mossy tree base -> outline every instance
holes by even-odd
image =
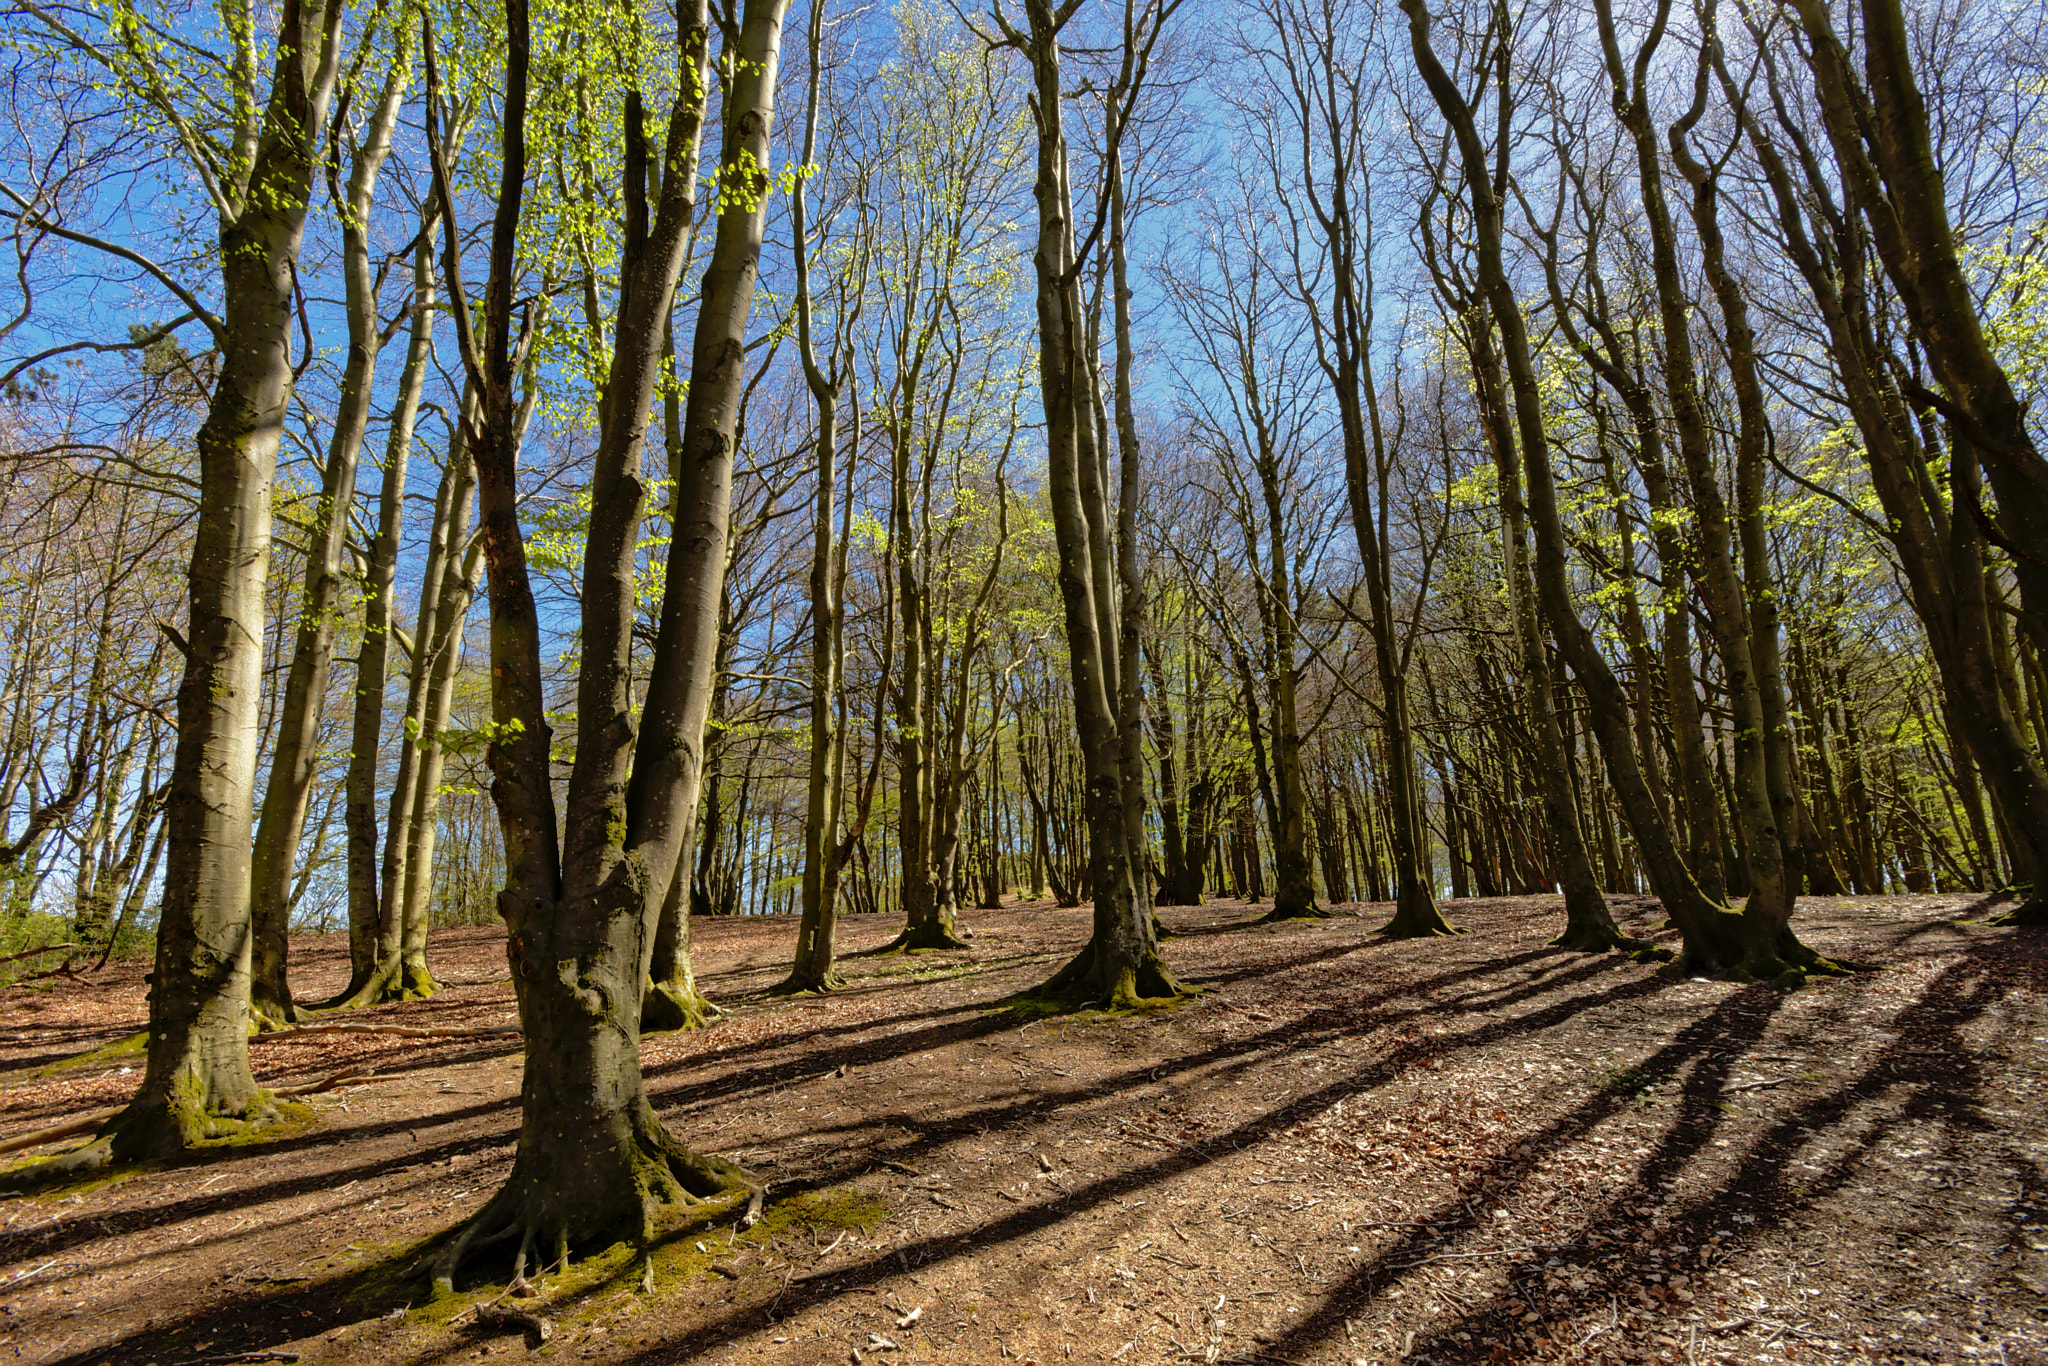
[[[586,1127],[549,1136],[529,1125],[511,1176],[489,1202],[459,1228],[430,1265],[435,1296],[452,1294],[455,1276],[473,1252],[517,1239],[511,1270],[515,1280],[551,1264],[566,1267],[574,1249],[605,1249],[623,1240],[645,1245],[654,1237],[657,1213],[665,1207],[693,1207],[760,1191],[760,1185],[734,1162],[693,1152],[669,1134],[642,1095],[592,1132]]]
[[[904,953],[936,951],[956,951],[972,948],[971,943],[955,934],[951,926],[937,921],[924,924],[907,926],[893,941],[872,952],[877,956]]]
[[[1548,946],[1578,952],[1594,953],[1623,952],[1637,961],[1670,961],[1674,956],[1670,950],[1657,947],[1651,941],[1631,936],[1622,931],[1613,918],[1603,897],[1576,897],[1567,895],[1567,924],[1562,932],[1546,942]]]
[[[1628,935],[1611,922],[1604,925],[1593,923],[1568,923],[1564,931],[1546,941],[1546,946],[1578,952],[1593,953],[1623,952],[1632,955],[1646,954],[1668,960],[1674,956],[1670,950],[1657,948],[1651,941]]]
[[[1284,907],[1278,904],[1255,923],[1272,924],[1290,921],[1339,919],[1339,913],[1312,901],[1303,906],[1295,907]]]
[[[1453,925],[1444,918],[1434,899],[1425,893],[1411,893],[1400,898],[1394,916],[1376,932],[1381,936],[1392,939],[1408,939],[1450,936],[1465,933],[1465,929]]]
[[[294,1029],[300,1022],[300,1013],[290,1001],[271,1001],[252,999],[250,1005],[250,1019],[258,1033]]]
[[[434,978],[422,953],[402,952],[383,959],[355,989],[322,1005],[319,1009],[353,1009],[430,999],[440,991],[442,985]]]
[[[1199,989],[1183,984],[1156,954],[1149,949],[1128,959],[1097,941],[1093,940],[1046,982],[1013,998],[1020,1004],[1033,1004],[1064,1013],[1092,1009],[1111,1011],[1136,1011],[1160,1008],[1199,994]]]
[[[804,973],[792,972],[790,976],[769,989],[769,996],[781,996],[805,994],[823,995],[847,989],[849,985],[845,978],[834,969],[828,969],[821,973]]]
[[[649,983],[643,993],[640,1027],[642,1033],[670,1032],[705,1028],[723,1017],[723,1011],[695,989],[694,982],[671,980]]]
[[[1675,976],[1700,976],[1740,982],[1767,983],[1783,989],[1797,989],[1814,978],[1837,977],[1873,969],[1868,965],[1826,958],[1802,942],[1788,926],[1759,924],[1738,911],[1713,911],[1711,919],[1689,927],[1681,925],[1687,945],[1670,969]]]
[[[2048,928],[2048,896],[2030,893],[2019,905],[1987,919],[1986,923],[1994,926],[2039,929]]]
[[[198,1103],[195,1085],[173,1085],[165,1095],[146,1091],[83,1145],[0,1173],[0,1190],[30,1190],[68,1182],[120,1163],[125,1164],[179,1159],[203,1148],[261,1142],[275,1130],[281,1137],[304,1130],[312,1112],[302,1104],[279,1103],[268,1090],[255,1090],[230,1103],[212,1107]]]

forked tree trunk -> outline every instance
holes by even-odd
[[[364,569],[364,623],[355,672],[349,763],[345,780],[346,855],[351,976],[330,1006],[374,998],[363,995],[380,963],[381,896],[379,879],[376,805],[384,705],[405,494],[416,421],[431,350],[435,298],[433,241],[437,211],[431,198],[421,211],[421,230],[414,260],[414,310],[407,352],[389,422],[376,525]],[[462,421],[473,414],[468,385],[451,444],[451,461],[463,446]],[[446,480],[435,505],[436,528],[445,520]]]
[[[1662,416],[1642,372],[1642,343],[1624,347],[1603,281],[1597,239],[1586,242],[1585,294],[1568,299],[1559,275],[1559,251],[1555,227],[1536,231],[1545,248],[1543,263],[1555,316],[1567,341],[1622,401],[1636,439],[1636,460],[1650,507],[1650,529],[1659,564],[1681,566],[1690,556],[1664,455]],[[1703,740],[1702,713],[1693,670],[1688,596],[1674,583],[1660,592],[1665,690],[1674,753],[1675,804],[1664,801],[1654,754],[1641,747],[1642,713],[1639,709],[1639,760],[1660,816],[1674,833],[1701,893],[1715,905],[1725,902],[1725,877],[1716,828],[1714,789]],[[1582,336],[1573,313],[1580,313],[1599,345]],[[1567,165],[1575,189],[1583,194],[1583,179]],[[1638,694],[1646,692],[1646,680],[1639,680]]]
[[[561,856],[554,856],[539,643],[512,494],[509,309],[523,168],[529,30],[524,0],[508,5],[505,162],[486,303],[493,336],[480,347],[457,308],[466,361],[484,390],[485,438],[477,447],[492,595],[494,688],[498,729],[490,754],[508,857],[508,885],[500,899],[527,1047],[520,1137],[509,1181],[435,1260],[435,1284],[444,1292],[472,1240],[519,1233],[518,1273],[536,1245],[547,1258],[565,1258],[574,1244],[651,1235],[657,1208],[746,1188],[748,1178],[732,1163],[690,1153],[655,1118],[640,1077],[640,1028],[659,912],[675,887],[696,814],[705,726],[715,678],[736,423],[767,196],[768,138],[784,0],[753,0],[728,44],[725,141],[719,161],[720,216],[694,338],[665,589],[644,704],[636,707],[631,661],[645,435],[695,199],[694,168],[709,82],[707,6],[683,11],[677,37],[685,78],[669,116],[658,199],[651,218],[641,97],[629,89],[623,115],[625,228],[617,327],[591,484],[591,513],[583,576],[583,654],[577,685],[578,745]],[[450,198],[444,161],[435,172],[445,214]]]
[[[1694,187],[1691,215],[1699,236],[1703,263],[1722,315],[1729,377],[1737,402],[1735,527],[1742,571],[1742,598],[1747,611],[1748,643],[1762,735],[1762,776],[1780,847],[1788,902],[1807,887],[1805,829],[1796,783],[1794,747],[1783,671],[1777,586],[1772,571],[1766,500],[1766,450],[1772,439],[1747,297],[1727,261],[1727,248],[1719,218],[1719,169],[1692,158],[1685,143],[1695,116],[1690,114],[1667,132],[1668,141],[1684,175]],[[1712,43],[1703,46],[1697,72],[1695,110],[1703,109],[1712,66]],[[1704,10],[1712,18],[1712,0]]]
[[[1683,935],[1687,968],[1750,977],[1800,979],[1800,968],[1780,955],[1776,940],[1754,934],[1755,924],[1704,899],[1680,857],[1634,755],[1626,695],[1573,606],[1541,395],[1521,305],[1503,263],[1501,212],[1485,150],[1477,132],[1471,107],[1430,46],[1428,13],[1419,0],[1402,0],[1401,7],[1409,17],[1411,45],[1425,83],[1454,137],[1476,233],[1479,281],[1500,336],[1527,485],[1527,506],[1536,542],[1535,576],[1539,604],[1564,657],[1587,694],[1602,753],[1657,895]],[[1509,98],[1506,51],[1496,48],[1489,83],[1503,102]]]
[[[1308,852],[1306,787],[1303,779],[1296,689],[1296,637],[1288,562],[1292,549],[1278,478],[1277,456],[1263,455],[1257,464],[1272,551],[1268,568],[1270,616],[1265,673],[1271,714],[1272,758],[1277,820],[1274,824],[1275,891],[1272,909],[1263,919],[1268,922],[1306,918],[1325,918],[1331,913],[1317,903]]]
[[[1182,995],[1186,990],[1158,956],[1151,907],[1139,904],[1133,864],[1143,853],[1131,847],[1125,816],[1116,670],[1119,621],[1111,606],[1114,566],[1109,543],[1109,505],[1096,438],[1079,275],[1063,114],[1060,31],[1073,10],[1056,13],[1047,0],[1024,0],[1025,30],[1003,21],[1006,36],[1031,65],[1038,156],[1034,196],[1038,213],[1035,265],[1042,399],[1048,467],[1047,491],[1054,527],[1084,783],[1093,894],[1093,926],[1089,944],[1034,993],[1043,999],[1127,1008]]]

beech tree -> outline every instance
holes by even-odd
[[[207,188],[216,217],[220,307],[216,314],[160,267],[148,272],[206,325],[220,350],[219,368],[198,435],[198,512],[188,574],[189,616],[175,641],[185,661],[177,696],[177,740],[164,803],[168,838],[143,1083],[135,1097],[92,1144],[52,1161],[71,1169],[176,1153],[220,1132],[269,1120],[274,1108],[250,1073],[247,1046],[251,950],[251,846],[272,478],[293,381],[292,326],[298,256],[318,162],[319,139],[340,63],[343,7],[336,4],[287,4],[273,45],[248,28],[230,36],[234,48],[219,70],[241,73],[240,119],[221,130],[195,128],[174,101],[188,76],[144,38],[148,20],[115,27],[104,44],[78,37],[110,80],[171,123],[173,144]],[[89,238],[82,244],[141,265],[139,252]],[[266,48],[273,61],[266,87],[258,75]],[[52,28],[62,19],[38,14]]]

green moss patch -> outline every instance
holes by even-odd
[[[781,1234],[802,1230],[837,1231],[867,1233],[887,1220],[888,1210],[883,1201],[873,1193],[845,1188],[799,1194],[767,1208],[758,1222],[737,1240],[761,1246]]]
[[[142,1057],[147,1053],[148,1031],[143,1030],[70,1057],[48,1064],[37,1070],[36,1076],[45,1077],[76,1069],[90,1067],[98,1064]]]
[[[689,1206],[658,1210],[654,1236],[646,1246],[624,1241],[576,1259],[565,1268],[529,1277],[537,1296],[502,1302],[552,1321],[558,1334],[632,1314],[643,1291],[667,1292],[690,1281],[720,1277],[743,1281],[754,1255],[784,1237],[806,1233],[835,1235],[870,1231],[886,1221],[889,1209],[879,1197],[864,1191],[840,1188],[800,1194],[768,1206],[753,1227],[739,1231],[733,1223],[751,1196],[747,1190]],[[506,1284],[484,1282],[409,1309],[408,1322],[428,1332],[464,1332],[472,1324],[468,1314],[478,1304],[500,1300]],[[403,1276],[379,1275],[358,1292],[372,1306],[404,1302],[406,1289],[420,1295],[417,1275],[402,1285]],[[430,1259],[448,1232],[391,1256],[385,1265],[399,1272]],[[509,1247],[501,1267],[509,1270]]]
[[[210,1133],[192,1138],[192,1148],[203,1150],[257,1146],[290,1139],[319,1128],[322,1122],[314,1108],[303,1102],[288,1100],[274,1101],[273,1115],[254,1120],[215,1116],[209,1120]]]

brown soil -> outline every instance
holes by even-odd
[[[501,1295],[510,1251],[493,1252],[454,1304],[424,1305],[418,1246],[479,1206],[507,1173],[519,1114],[517,1038],[418,1040],[336,1034],[255,1048],[259,1077],[283,1085],[373,1065],[379,1081],[312,1100],[317,1122],[292,1135],[99,1185],[0,1202],[0,1361],[431,1362],[527,1356],[521,1313],[553,1330],[539,1356],[610,1362],[836,1363],[1754,1361],[2048,1362],[2047,938],[1956,921],[1987,909],[1964,898],[1808,899],[1799,924],[1815,947],[1885,969],[1796,992],[1672,978],[1645,965],[1546,949],[1562,917],[1556,899],[1461,902],[1447,909],[1470,935],[1394,944],[1373,936],[1385,907],[1334,920],[1255,928],[1262,905],[1166,910],[1169,962],[1207,995],[1151,1018],[1027,1021],[990,1003],[1047,975],[1086,935],[1087,913],[1035,905],[967,917],[980,935],[967,953],[846,960],[853,989],[826,1000],[770,1000],[794,933],[787,919],[698,922],[699,980],[732,1014],[711,1031],[649,1039],[645,1064],[656,1105],[680,1136],[774,1178],[767,1222],[737,1243],[731,1223],[674,1234],[657,1260],[553,1274],[479,1316],[449,1313]],[[39,1069],[140,1028],[145,1016],[139,966],[0,996],[0,1138],[122,1100],[135,1083],[133,1056],[39,1076]],[[514,1019],[499,934],[475,929],[436,936],[433,961],[451,985],[436,999],[350,1018],[470,1027]],[[340,986],[346,945],[327,936],[294,944],[296,980],[308,999]],[[885,943],[898,926],[857,919],[842,934],[849,952]],[[847,1230],[858,1197],[880,1202],[882,1218]],[[1648,932],[1643,907],[1618,903],[1624,922]]]

